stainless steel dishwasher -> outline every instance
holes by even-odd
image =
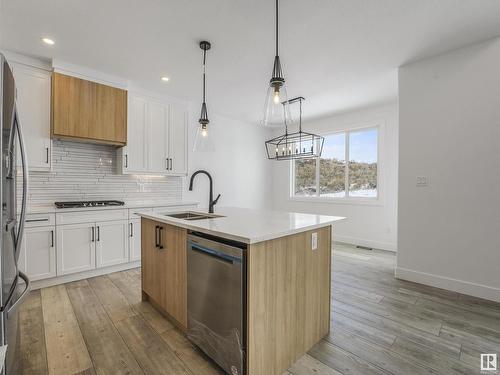
[[[246,268],[245,261],[246,253],[244,244],[193,232],[188,235],[187,251],[188,285],[188,338],[209,356],[223,369],[229,374],[234,375],[245,374],[246,315]]]

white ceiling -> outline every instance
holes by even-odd
[[[261,117],[267,83],[271,73],[274,53],[274,0],[22,0],[2,0],[0,31],[2,47],[14,51],[47,58],[56,58],[129,79],[148,89],[198,103],[201,97],[201,51],[196,43],[203,38],[214,44],[208,56],[207,78],[209,111],[254,122]],[[394,99],[397,94],[397,67],[405,63],[500,34],[500,0],[281,0],[281,57],[290,97],[301,95],[307,97],[303,113],[309,118]],[[44,35],[56,40],[56,46],[47,46],[40,41]],[[166,84],[160,81],[162,74],[172,79]]]

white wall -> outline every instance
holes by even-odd
[[[251,124],[221,116],[210,114],[209,132],[214,138],[216,151],[211,153],[192,152],[196,130],[197,120],[199,116],[198,112],[192,111],[189,126],[189,168],[188,177],[184,180],[183,199],[199,201],[201,206],[207,207],[209,190],[208,177],[199,174],[194,181],[193,193],[188,191],[189,183],[189,178],[193,172],[199,169],[205,169],[211,174],[214,180],[214,198],[220,193],[221,197],[215,209],[222,206],[230,206],[256,208],[269,208],[270,204],[272,182],[271,177],[271,163],[266,159],[264,141],[271,135],[258,124]]]
[[[397,277],[490,299],[500,301],[500,246],[499,242],[500,214],[500,39],[494,39],[401,67],[399,72],[400,127],[399,204]],[[416,176],[428,176],[428,187],[416,187]]]
[[[357,111],[320,119],[305,124],[305,130],[326,133],[341,130],[378,124],[382,125],[380,133],[380,179],[379,184],[381,199],[380,204],[372,205],[357,203],[342,203],[308,200],[301,201],[290,199],[290,166],[289,162],[281,161],[274,162],[273,167],[274,186],[273,193],[273,209],[310,213],[320,213],[347,217],[347,220],[337,224],[334,229],[334,240],[361,245],[396,251],[397,215],[397,158],[398,124],[397,103],[394,103],[362,109]]]

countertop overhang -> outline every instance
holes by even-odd
[[[299,213],[230,207],[216,208],[215,215],[222,215],[222,217],[189,221],[166,216],[170,211],[154,213],[139,213],[139,216],[183,228],[237,241],[248,244],[256,243],[286,236],[331,225],[337,222],[345,219],[345,217]],[[206,212],[206,210],[194,210],[197,212]]]

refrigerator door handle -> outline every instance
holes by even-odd
[[[20,271],[18,271],[19,277],[23,279],[26,285],[25,289],[21,294],[17,300],[6,310],[7,316],[15,310],[15,309],[22,301],[29,292],[31,289],[31,283],[27,275]]]
[[[23,184],[21,206],[21,210],[19,224],[15,246],[15,260],[17,265],[18,260],[20,252],[22,239],[24,234],[24,229],[26,218],[27,202],[28,186],[29,182],[27,161],[25,144],[21,126],[20,126],[16,107],[14,107],[15,125],[16,126],[19,140],[19,147],[21,156],[22,168],[23,179],[22,180]]]

